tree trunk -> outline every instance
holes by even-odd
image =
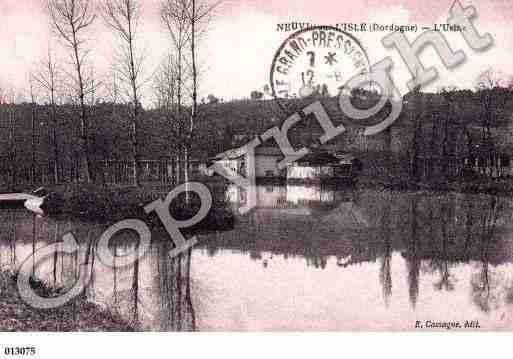
[[[186,196],[186,200],[188,204],[190,201],[190,197],[188,184],[189,180],[189,169],[190,153],[194,128],[197,112],[197,76],[196,53],[196,1],[192,0],[191,33],[191,52],[193,88],[192,97],[192,103],[190,121],[190,125],[187,143],[186,144],[185,162],[185,166]]]
[[[78,51],[78,41],[76,37],[76,32],[74,24],[72,24],[73,36],[73,48],[75,60],[75,66],[77,74],[78,79],[81,114],[80,118],[82,146],[84,153],[85,159],[84,168],[85,182],[90,183],[93,179],[91,171],[91,162],[89,152],[89,140],[88,136],[87,115],[87,111],[85,101],[85,86],[82,74],[82,66],[80,57]]]
[[[52,130],[54,159],[53,163],[54,167],[54,183],[57,184],[60,182],[59,169],[59,152],[57,138],[57,114],[54,93],[52,89],[51,99],[53,128]]]
[[[133,101],[132,135],[133,155],[134,162],[133,171],[133,184],[138,187],[140,184],[139,158],[138,141],[138,132],[139,110],[139,100],[137,86],[137,81],[136,68],[134,56],[134,50],[132,22],[132,13],[130,7],[130,2],[126,1],[128,32],[128,38],[129,54],[131,82]]]
[[[35,171],[36,163],[35,142],[35,138],[36,116],[36,110],[34,101],[32,101],[31,118],[31,161],[30,176],[30,180],[31,184],[35,184]]]

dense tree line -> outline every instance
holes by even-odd
[[[510,135],[513,112],[512,91],[503,87],[475,92],[467,90],[453,90],[436,94],[418,93],[413,92],[404,97],[404,112],[392,127],[393,141],[400,135],[403,139],[402,148],[395,143],[390,144],[393,148],[386,148],[386,132],[367,139],[365,149],[354,143],[355,130],[361,125],[345,119],[338,109],[337,98],[320,98],[333,119],[344,122],[350,134],[335,139],[335,146],[356,152],[363,151],[409,153],[413,164],[420,158],[448,159],[452,157],[460,158],[480,154],[487,151],[509,151],[513,146],[513,139]],[[160,160],[184,154],[184,144],[189,143],[190,158],[197,160],[204,160],[222,151],[238,145],[262,133],[268,128],[279,124],[285,116],[275,100],[243,100],[234,102],[202,104],[198,106],[199,115],[196,121],[195,141],[191,143],[183,126],[188,126],[190,109],[183,106],[183,119],[170,121],[166,108],[140,109],[139,118],[139,155],[141,160]],[[33,139],[34,143],[37,178],[42,182],[67,181],[71,173],[76,173],[81,164],[82,151],[81,130],[77,123],[81,111],[80,106],[71,104],[57,106],[24,103],[20,104],[4,104],[0,106],[0,129],[4,135],[0,137],[1,170],[7,183],[17,178],[28,182],[31,177]],[[94,106],[88,106],[90,154],[93,167],[106,160],[131,161],[133,142],[131,137],[132,111],[130,104],[118,104],[98,101]],[[322,134],[322,130],[314,120],[308,119],[291,132],[292,143],[307,145]],[[494,102],[502,101],[502,107],[494,107],[492,115],[485,115],[481,99],[485,96]],[[309,100],[291,100],[298,109]],[[56,149],[59,157],[57,178],[54,172]],[[368,101],[360,96],[355,101]],[[41,178],[43,171],[46,178]]]
[[[3,162],[1,169],[5,184],[22,181],[39,182],[60,182],[75,179],[87,182],[101,182],[102,171],[98,167],[98,162],[120,158],[131,163],[133,185],[140,185],[140,159],[179,156],[187,164],[182,168],[187,179],[198,112],[198,81],[200,69],[197,57],[199,43],[217,4],[199,0],[162,0],[158,3],[163,31],[169,34],[169,49],[159,69],[148,69],[145,60],[144,47],[139,36],[139,27],[143,14],[140,0],[42,0],[52,32],[47,52],[29,74],[29,81],[30,103],[20,103],[7,83],[0,84],[0,122],[5,135],[1,140]],[[116,38],[111,56],[111,73],[96,74],[94,66],[94,47],[91,40],[101,22]],[[142,107],[143,94],[154,96],[157,110],[151,114]],[[168,121],[165,125],[158,121]]]
[[[147,68],[138,26],[142,16],[140,0],[44,0],[50,26],[53,30],[51,45],[30,74],[26,92],[31,101],[21,103],[8,84],[0,84],[0,174],[2,184],[31,183],[59,183],[73,181],[104,182],[104,167],[108,161],[130,162],[130,180],[135,186],[140,184],[140,161],[168,159],[182,163],[183,179],[188,180],[191,160],[204,160],[224,150],[241,145],[280,123],[293,112],[300,111],[314,100],[319,98],[334,122],[343,123],[349,131],[328,145],[354,152],[398,153],[408,158],[410,176],[415,180],[421,158],[438,158],[442,166],[451,166],[443,162],[452,157],[492,156],[500,149],[512,148],[509,130],[513,110],[511,90],[493,70],[487,70],[477,78],[475,91],[450,88],[435,94],[423,93],[418,89],[405,96],[403,113],[393,126],[382,134],[362,139],[361,130],[367,123],[378,122],[389,111],[387,107],[368,120],[356,123],[340,111],[337,98],[321,91],[304,99],[290,98],[285,109],[274,100],[264,99],[269,90],[251,92],[249,100],[225,102],[210,94],[207,101],[197,100],[201,69],[198,59],[198,45],[218,3],[195,0],[159,0],[161,27],[169,36],[168,52],[157,70]],[[101,21],[117,40],[112,51],[112,72],[100,76],[95,73],[90,36],[95,24]],[[307,118],[292,129],[290,135],[293,145],[309,146],[323,134],[314,118]],[[359,90],[350,93],[355,104],[364,107],[373,103],[380,94],[371,91]],[[152,105],[142,99],[149,92],[154,100]],[[59,52],[51,48],[59,46],[63,49]]]

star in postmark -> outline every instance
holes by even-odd
[[[328,52],[328,55],[324,56],[325,60],[325,63],[330,65],[331,66],[338,62],[336,58],[336,53],[334,52]]]

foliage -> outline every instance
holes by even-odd
[[[143,207],[157,199],[164,197],[170,189],[143,187],[102,187],[81,184],[79,185],[63,185],[52,188],[52,192],[46,199],[43,205],[45,213],[78,216],[96,221],[100,219],[108,223],[129,218],[139,218],[145,221],[149,221],[155,225],[161,225],[156,215],[147,215]],[[217,188],[213,192],[213,205],[206,218],[189,229],[195,231],[221,230],[232,229],[234,222],[233,215],[224,196],[217,195],[221,189]],[[184,193],[171,202],[170,212],[175,218],[184,220],[193,216],[197,213],[201,204],[199,200],[195,195],[191,196],[190,203],[187,202]]]
[[[74,303],[71,302],[61,307],[52,309],[36,309],[23,302],[19,295],[16,284],[15,277],[4,272],[0,272],[0,330],[3,331],[78,331],[132,331],[133,329],[122,319],[92,303],[88,302],[81,296],[77,297]],[[54,291],[45,287],[43,283],[32,281],[33,287],[42,295],[50,296],[54,294]]]

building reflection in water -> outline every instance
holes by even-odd
[[[315,213],[316,210],[328,210],[333,208],[338,203],[342,201],[350,201],[351,190],[341,190],[335,185],[288,185],[258,185],[251,190],[256,191],[257,204],[256,209],[274,209],[278,210],[283,209],[289,210],[289,214],[302,214],[307,215]],[[240,187],[235,185],[229,185],[226,193],[226,197],[228,201],[238,207],[246,203],[246,191]]]

